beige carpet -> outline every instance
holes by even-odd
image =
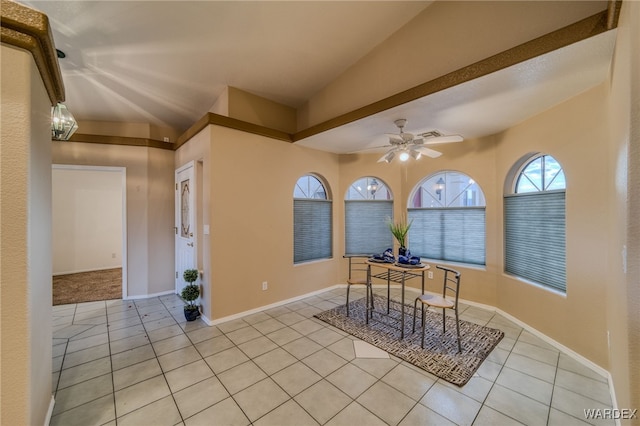
[[[386,314],[387,298],[376,296],[374,300],[374,309],[373,318],[366,325],[365,316],[365,298],[350,302],[350,316],[346,317],[346,306],[342,305],[315,315],[315,317],[336,327],[360,339],[458,386],[466,384],[489,354],[504,336],[503,331],[460,320],[460,328],[462,352],[458,353],[455,319],[447,315],[447,331],[443,339],[442,332],[442,314],[430,310],[426,312],[425,341],[425,348],[421,349],[421,334],[420,321],[418,317],[416,333],[412,333],[412,322],[413,306],[401,304],[392,300],[390,314]],[[404,339],[400,339],[400,317],[403,309],[405,313]]]
[[[115,299],[122,299],[122,268],[112,269],[54,276],[53,279],[53,306],[57,305],[95,301]]]

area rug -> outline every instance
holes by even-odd
[[[346,306],[342,305],[315,315],[319,319],[381,349],[457,386],[462,386],[466,384],[489,354],[504,336],[503,331],[460,320],[460,328],[462,352],[458,353],[455,317],[447,316],[446,333],[443,339],[442,330],[442,311],[427,310],[425,318],[425,349],[421,349],[421,331],[420,308],[416,320],[416,332],[412,334],[412,324],[413,306],[400,303],[392,300],[390,304],[390,313],[387,314],[387,297],[375,296],[374,301],[374,310],[373,317],[366,325],[365,316],[365,297],[349,303],[349,317],[346,316]],[[400,340],[401,309],[405,311],[404,339]]]
[[[116,268],[112,269],[86,272],[71,274],[53,276],[52,305],[56,305],[106,300],[122,298],[122,268]]]

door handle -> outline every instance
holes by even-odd
[[[193,233],[190,233],[189,236],[192,237],[193,237]]]
[[[194,244],[192,241],[191,243],[187,243],[187,246],[193,247],[194,245]]]

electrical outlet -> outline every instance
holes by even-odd
[[[265,281],[263,282],[262,283],[262,290],[264,291],[268,289],[268,283],[269,282]]]
[[[433,279],[433,273],[432,271],[428,271],[428,279]]]

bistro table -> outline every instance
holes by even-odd
[[[405,282],[410,279],[415,278],[421,278],[421,284],[422,294],[424,294],[425,282],[425,272],[431,268],[428,264],[422,264],[413,266],[411,265],[404,266],[398,263],[378,262],[370,259],[365,262],[367,265],[367,282],[371,283],[371,278],[385,279],[387,282],[387,315],[390,311],[390,286],[391,282],[400,283],[402,287],[402,294],[401,331],[400,339],[404,339],[404,313],[405,291]],[[367,301],[366,322],[368,325],[369,315],[369,311],[372,310],[373,301],[369,304],[369,296],[367,291]],[[377,274],[372,274],[372,266],[387,270]]]

